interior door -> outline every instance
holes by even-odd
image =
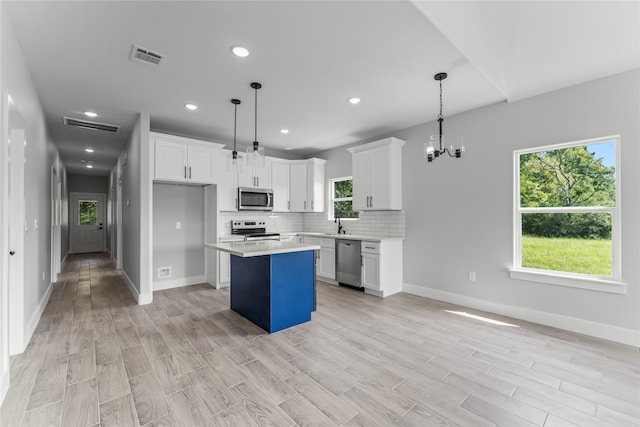
[[[71,193],[71,200],[73,224],[72,228],[72,253],[101,252],[105,251],[105,241],[106,233],[105,218],[106,194],[100,193]]]

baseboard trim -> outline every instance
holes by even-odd
[[[31,317],[25,328],[25,334],[23,342],[24,346],[22,353],[25,350],[35,330],[48,303],[55,283],[51,281],[36,310]]]
[[[2,376],[0,378],[0,406],[1,406],[8,391],[10,384],[10,370],[5,371],[7,372],[2,372]]]
[[[177,279],[167,280],[163,280],[154,282],[153,286],[153,290],[157,291],[181,287],[194,285],[196,284],[207,283],[206,275],[201,275],[197,276],[193,276]]]
[[[481,310],[522,320],[535,323],[612,341],[640,348],[640,331],[605,324],[552,313],[498,303],[467,296],[406,283],[403,286],[403,291],[407,293],[471,308]]]
[[[132,280],[129,277],[123,269],[121,271],[123,278],[136,302],[140,305],[150,304],[153,300],[152,293],[148,294],[140,294],[133,284]]]

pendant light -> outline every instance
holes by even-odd
[[[449,138],[450,141],[455,140],[458,144],[460,148],[454,148],[452,144],[448,147],[444,147],[443,142],[443,125],[444,119],[442,111],[443,110],[442,95],[442,80],[447,79],[447,73],[442,72],[435,74],[434,79],[440,83],[440,109],[437,120],[439,124],[439,134],[430,136],[429,141],[424,143],[424,157],[430,162],[446,153],[451,157],[460,158],[465,150],[464,146],[462,144],[462,138],[460,137]]]
[[[259,143],[257,139],[257,92],[262,86],[260,83],[254,82],[249,85],[255,90],[255,113],[254,140],[252,146],[247,147],[247,166],[264,167],[265,165],[265,152],[264,147],[260,147]]]
[[[231,102],[234,106],[234,122],[233,145],[233,150],[231,154],[227,156],[227,172],[234,172],[241,173],[243,168],[242,167],[243,165],[242,158],[238,156],[238,153],[236,149],[236,140],[237,118],[237,106],[242,102],[238,99],[232,99]]]

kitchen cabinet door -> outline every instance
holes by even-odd
[[[362,285],[366,288],[372,289],[378,291],[380,290],[380,255],[366,253],[362,253],[362,279]]]
[[[254,167],[254,175],[256,182],[256,188],[272,189],[271,176],[271,170],[272,164],[271,159],[267,158],[263,167]]]
[[[237,211],[237,177],[235,172],[227,172],[227,164],[226,166],[228,150],[221,150],[214,156],[215,180],[217,187],[217,195],[218,211]]]
[[[209,184],[214,183],[215,179],[214,175],[215,167],[215,161],[214,157],[216,150],[210,149],[206,147],[197,145],[192,145],[188,147],[188,180],[195,182]]]
[[[182,181],[187,181],[188,148],[186,144],[181,143],[168,140],[159,139],[155,139],[155,179],[159,180]]]
[[[382,149],[372,150],[370,157],[371,172],[369,208],[374,210],[381,209],[391,209],[391,205],[390,200],[391,196],[390,191],[391,175],[389,157],[390,154],[388,149]]]
[[[325,172],[326,160],[314,158],[307,160],[307,198],[306,211],[313,212],[325,212]]]
[[[230,285],[230,254],[226,252],[218,251],[219,256],[218,263],[218,285],[222,287]]]
[[[303,163],[290,164],[290,212],[303,212],[307,211],[307,165]]]
[[[335,248],[322,247],[320,251],[320,256],[318,262],[316,275],[328,278],[335,281]]]
[[[369,208],[368,203],[369,197],[371,193],[371,166],[371,153],[364,151],[366,152],[353,153],[352,167],[353,202],[352,200],[353,210],[366,210]]]
[[[289,186],[290,180],[289,173],[290,167],[288,163],[283,162],[273,161],[271,165],[271,187],[274,192],[274,211],[279,212],[289,212]]]
[[[402,176],[401,172],[402,164],[401,151],[404,141],[394,138],[386,138],[386,139],[354,147],[348,149],[352,154],[353,196],[353,206],[355,210],[402,210]]]

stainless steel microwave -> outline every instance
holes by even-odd
[[[273,190],[269,189],[252,188],[244,187],[238,187],[238,210],[273,211]]]

